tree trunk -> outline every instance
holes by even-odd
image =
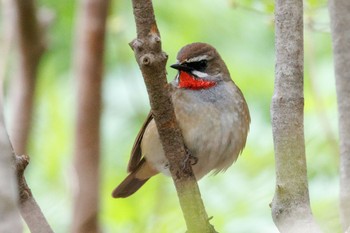
[[[77,188],[74,199],[74,209],[72,231],[74,233],[86,233],[99,232],[98,216],[99,208],[99,170],[100,148],[100,120],[101,98],[101,86],[103,71],[103,61],[104,47],[105,27],[107,15],[108,0],[81,0],[79,6],[78,23],[76,29],[77,36],[75,54],[75,66],[77,81],[77,107],[74,158],[74,166],[77,177],[77,184],[74,184]]]
[[[303,0],[276,0],[275,14],[276,40],[276,55],[275,88],[271,109],[276,169],[276,188],[274,197],[272,203],[272,215],[275,223],[281,233],[287,233],[291,232],[306,233],[321,232],[315,223],[310,209],[307,175],[305,152],[303,117],[304,100],[303,89]]]
[[[30,129],[34,98],[35,86],[38,66],[41,56],[44,51],[44,44],[42,38],[42,34],[40,30],[38,21],[36,16],[36,12],[34,0],[14,0],[15,3],[17,19],[16,25],[17,31],[17,37],[19,45],[19,66],[18,73],[12,81],[12,86],[10,96],[12,109],[12,119],[10,127],[10,135],[12,144],[16,154],[27,154],[26,148]]]
[[[177,124],[175,114],[167,88],[166,72],[165,67],[167,60],[167,56],[162,50],[161,45],[160,34],[158,30],[152,5],[152,1],[132,0],[137,32],[137,38],[129,44],[135,52],[135,56],[141,70],[147,89],[150,101],[153,117],[154,117],[164,151],[170,165],[170,170],[177,192],[188,230],[188,233],[198,233],[215,232],[214,228],[209,224],[209,220],[199,191],[198,185],[194,176],[190,163],[184,164],[186,154],[183,140],[180,129]]]
[[[344,231],[350,227],[350,68],[350,0],[329,0],[329,8],[331,23],[331,29],[332,35],[336,85],[339,119],[340,156],[340,213],[342,225]]]
[[[15,9],[14,4],[12,0],[3,0],[1,1],[0,2],[0,18],[1,16],[0,23],[0,80],[4,80],[6,76],[8,61],[9,63],[9,56],[14,43],[14,37],[15,31],[14,29],[15,25],[14,20],[15,22]]]
[[[0,217],[0,232],[9,232],[18,233],[22,232],[22,225],[18,209],[18,188],[17,181],[15,175],[14,162],[12,149],[9,140],[5,127],[4,121],[3,110],[3,93],[2,88],[3,80],[0,80],[0,146]]]

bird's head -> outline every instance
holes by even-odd
[[[231,80],[228,70],[224,62],[221,57],[218,53],[215,48],[208,44],[204,43],[193,43],[183,47],[178,53],[177,58],[177,63],[170,66],[179,71],[178,75],[176,76],[178,87],[182,88],[195,89],[206,89],[215,86],[218,82]]]

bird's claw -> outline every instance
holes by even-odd
[[[197,164],[198,160],[199,159],[191,154],[191,153],[187,147],[185,147],[186,156],[184,160],[183,167],[184,170],[186,170],[188,164],[192,166],[195,166],[193,165]]]

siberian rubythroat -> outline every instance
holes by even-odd
[[[197,181],[211,171],[215,173],[226,170],[238,157],[245,145],[250,122],[250,116],[247,104],[242,93],[232,80],[224,62],[214,47],[205,43],[193,43],[182,47],[177,56],[177,63],[171,66],[179,71],[171,85],[171,96],[175,111],[176,117],[184,139],[185,145],[197,161],[192,166]],[[148,179],[159,173],[170,174],[168,161],[164,154],[156,126],[151,114],[149,114],[137,137],[132,150],[128,168],[129,175],[124,180],[113,192],[113,197],[128,197],[138,190]]]

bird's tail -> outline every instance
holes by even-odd
[[[156,170],[143,158],[139,163],[137,167],[124,179],[120,185],[115,188],[112,194],[113,198],[124,198],[129,196],[136,192],[139,188],[141,188],[143,184],[145,184],[148,179],[158,173],[158,171]]]
[[[112,194],[113,197],[116,198],[125,198],[131,195],[137,191],[149,178],[143,179],[136,178],[135,173],[134,171],[133,173],[129,174],[122,182],[122,183],[115,188]]]

